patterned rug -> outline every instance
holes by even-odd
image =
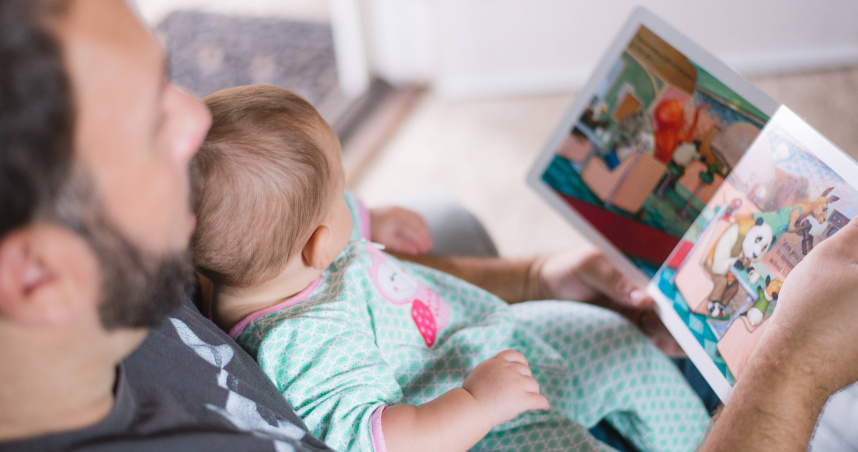
[[[250,84],[267,84],[290,89],[312,102],[330,122],[342,110],[347,108],[350,101],[339,91],[332,34],[330,25],[287,21],[279,19],[227,16],[201,12],[179,11],[171,14],[155,28],[167,49],[170,74],[174,81],[200,97],[227,87]]]

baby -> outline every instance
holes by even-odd
[[[609,450],[586,431],[604,418],[637,447],[644,450],[693,450],[708,420],[706,411],[671,363],[631,325],[613,312],[574,302],[532,302],[510,305],[485,291],[449,275],[394,258],[370,241],[373,218],[354,197],[345,195],[339,143],[333,130],[306,101],[287,90],[262,85],[222,90],[204,99],[213,113],[213,126],[196,159],[201,181],[195,201],[198,225],[193,238],[194,264],[213,282],[213,319],[253,356],[316,436],[337,450],[557,450]],[[410,252],[421,252],[427,248],[419,225],[399,228],[411,229]]]

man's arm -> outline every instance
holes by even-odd
[[[807,449],[817,419],[826,401],[833,393],[858,380],[858,295],[858,220],[854,220],[841,231],[815,248],[786,278],[778,300],[778,306],[760,342],[750,357],[745,372],[741,374],[730,400],[701,449],[705,452],[722,451],[755,451],[760,450],[797,451]]]
[[[541,298],[537,295],[539,290],[533,281],[538,280],[538,267],[536,258],[516,259],[507,259],[484,257],[422,255],[408,255],[397,253],[391,253],[401,260],[410,261],[436,269],[455,276],[490,292],[509,303],[514,303]]]
[[[491,292],[509,303],[547,299],[575,300],[613,308],[605,298],[635,310],[649,306],[651,302],[630,280],[623,275],[597,250],[585,248],[551,255],[517,259],[481,257],[419,255],[415,256],[394,253],[398,258],[418,263],[451,274]]]
[[[596,249],[580,249],[551,255],[522,259],[446,256],[425,256],[396,255],[401,259],[416,262],[451,274],[491,292],[509,303],[516,303],[524,301],[551,299],[580,301],[610,309],[624,316],[643,330],[658,347],[670,356],[682,356],[683,352],[656,315],[647,315],[654,301],[619,271]]]
[[[749,366],[736,386],[728,404],[719,413],[712,429],[699,452],[776,450],[781,451],[806,451],[817,419],[830,393],[817,385],[812,376],[798,370],[783,369],[785,360],[779,353],[788,352],[777,347],[766,347],[753,355],[756,362]]]

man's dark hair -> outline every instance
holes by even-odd
[[[57,198],[69,174],[72,160],[74,110],[70,84],[64,68],[60,47],[47,23],[50,14],[55,14],[60,6],[56,1],[36,0],[1,0],[0,5],[0,238],[14,229],[26,225],[40,216],[51,215]]]
[[[85,239],[100,263],[102,283],[99,310],[102,325],[108,330],[125,327],[152,327],[190,295],[192,269],[188,252],[177,252],[162,256],[152,256],[123,235],[117,226],[111,223],[87,169],[75,164],[74,141],[75,108],[70,79],[66,71],[59,42],[51,29],[51,22],[61,20],[70,0],[0,0],[0,238],[17,228],[39,221],[53,222],[64,226]]]

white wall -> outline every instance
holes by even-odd
[[[364,0],[367,42],[374,71],[393,82],[426,82],[441,94],[453,97],[472,97],[539,93],[572,90],[580,87],[628,15],[639,3],[631,0],[585,1],[563,0]],[[744,74],[774,73],[858,64],[858,0],[720,0],[704,2],[685,0],[649,0],[641,3],[708,50]]]

